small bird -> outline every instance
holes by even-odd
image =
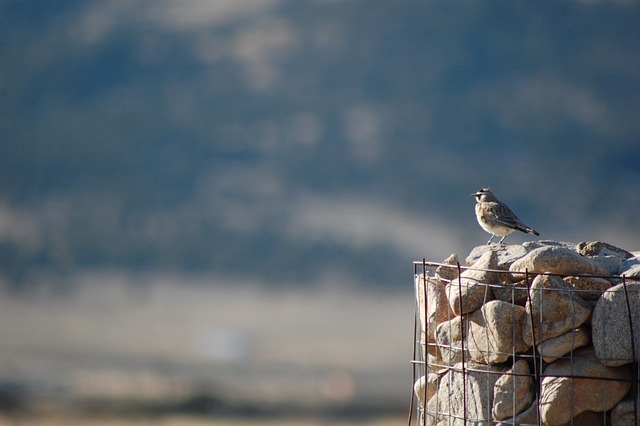
[[[521,222],[520,220],[507,205],[497,199],[497,198],[489,188],[482,188],[477,192],[470,195],[476,197],[477,202],[475,209],[477,220],[480,225],[484,230],[492,235],[486,245],[490,244],[492,240],[495,236],[502,236],[502,239],[497,244],[501,244],[506,237],[516,230],[535,235],[540,235],[537,231]]]

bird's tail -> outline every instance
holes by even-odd
[[[532,228],[525,225],[521,223],[520,223],[513,228],[522,232],[527,233],[538,236],[540,235],[537,231]]]
[[[538,236],[540,235],[537,231],[532,228],[527,227],[525,230],[527,233]]]

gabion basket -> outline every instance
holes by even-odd
[[[474,268],[422,260],[413,262],[416,300],[413,359],[413,385],[408,425],[613,425],[640,425],[639,399],[640,311],[640,282],[618,275],[592,276]]]

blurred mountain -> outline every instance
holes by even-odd
[[[408,274],[411,259],[439,260],[454,251],[463,256],[487,237],[474,222],[470,193],[488,184],[546,239],[601,240],[638,250],[640,198],[640,6],[637,1],[473,2],[463,1],[297,0],[170,0],[0,1],[0,264],[7,280],[19,284],[41,268],[66,273],[78,268],[113,267],[218,273],[274,283],[353,282],[392,286]]]

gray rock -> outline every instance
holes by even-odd
[[[628,282],[625,295],[624,284],[619,284],[606,291],[598,301],[593,311],[592,324],[592,338],[596,356],[605,366],[617,366],[633,362],[632,345],[633,340],[636,357],[636,361],[640,359],[640,282]],[[631,310],[631,318],[634,335],[632,340],[626,294]]]
[[[466,364],[463,374],[463,363],[458,363],[441,378],[440,384],[437,394],[429,400],[427,407],[428,415],[433,419],[447,421],[443,423],[450,426],[487,425],[491,424],[493,404],[493,391],[496,381],[507,368],[502,366],[491,366],[470,363]],[[466,415],[467,423],[463,420]],[[466,392],[466,405],[464,396]]]
[[[525,306],[527,311],[526,322],[523,332],[525,342],[532,345],[541,343],[546,340],[560,335],[577,328],[590,318],[591,307],[573,291],[572,287],[556,275],[539,275],[534,280],[530,289],[530,299]],[[535,334],[532,336],[532,329]]]
[[[590,341],[590,334],[585,327],[581,327],[575,330],[571,330],[559,336],[546,340],[538,346],[538,351],[545,362],[550,363],[578,348],[588,345]]]
[[[539,240],[537,241],[529,241],[522,244],[523,247],[529,252],[539,248],[546,247],[559,247],[566,248],[571,250],[575,250],[577,244],[570,242],[561,242],[550,240]]]
[[[497,256],[496,269],[504,270],[508,270],[511,264],[518,259],[525,256],[528,252],[522,245],[502,245],[492,244],[490,245],[486,245],[475,247],[466,259],[466,264],[469,266],[475,263],[487,252],[495,252]]]
[[[455,317],[450,320],[441,323],[436,327],[435,339],[438,346],[440,359],[444,365],[451,365],[463,361],[462,341],[466,335],[467,329],[466,318],[462,317]],[[469,359],[468,348],[465,347],[465,360]]]
[[[634,256],[631,253],[625,250],[604,242],[581,242],[576,247],[576,251],[580,254],[588,257],[595,262],[600,264],[603,268],[607,270],[609,275],[616,275],[622,262]]]
[[[608,271],[608,275],[616,275],[623,261],[624,260],[620,258],[615,256],[602,256],[590,256],[589,258],[594,262],[600,265],[604,270]]]
[[[522,330],[525,322],[526,311],[523,307],[500,301],[493,300],[486,303],[478,310],[468,315],[467,344],[469,355],[473,361],[485,364],[496,364],[504,362],[515,353],[520,353],[528,349],[532,346],[524,342]]]
[[[604,412],[613,408],[625,395],[629,391],[631,384],[628,380],[630,376],[630,370],[627,366],[619,367],[607,367],[601,364],[595,356],[592,348],[583,348],[576,351],[571,359],[562,359],[550,365],[544,370],[541,383],[540,404],[540,413],[543,424],[551,426],[560,426],[571,421],[571,419],[586,411]]]
[[[494,295],[495,299],[518,305],[524,306],[527,300],[528,292],[527,280],[522,280],[514,283],[503,283],[500,285],[492,286],[491,288]]]
[[[637,401],[636,406],[637,410],[634,415],[634,404],[632,395],[626,395],[628,396],[614,407],[611,412],[611,426],[637,426],[640,422],[640,397]],[[637,418],[638,423],[635,422]]]
[[[493,295],[488,284],[494,284],[498,283],[498,273],[485,270],[495,270],[497,258],[495,252],[490,251],[482,255],[478,261],[462,273],[460,277],[450,282],[446,288],[446,293],[451,309],[456,315],[460,315],[477,310],[487,301],[493,299]]]
[[[598,300],[602,294],[614,284],[611,281],[607,279],[599,277],[581,276],[572,276],[570,277],[565,277],[564,281],[571,285],[575,289],[577,294],[582,298],[586,300]]]
[[[522,359],[518,361],[497,380],[494,386],[493,415],[493,420],[504,420],[518,414],[525,409],[530,406],[535,397],[533,377],[530,376],[530,371],[529,366],[526,361]]]
[[[546,272],[567,275],[608,275],[608,271],[599,264],[594,262],[590,259],[572,250],[562,247],[548,246],[535,249],[522,258],[518,260],[511,265],[510,270],[516,279],[523,279],[525,275],[524,272],[526,270],[530,273],[542,273]]]
[[[618,275],[623,275],[628,278],[635,280],[640,280],[640,258],[634,257],[623,261],[618,271]]]
[[[633,254],[623,249],[604,242],[597,241],[595,242],[581,242],[576,245],[576,251],[582,255],[591,257],[594,256],[614,256],[624,260],[631,258]]]

